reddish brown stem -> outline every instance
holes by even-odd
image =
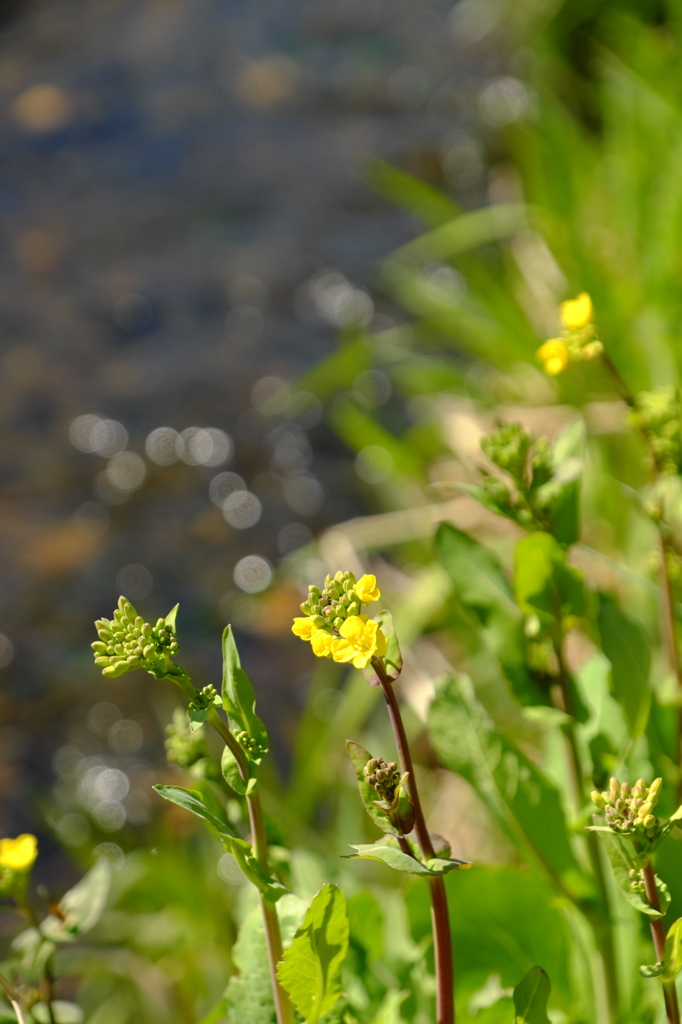
[[[662,982],[668,1024],[680,1024],[680,1013],[675,982]],[[665,961],[665,951],[666,933],[662,918],[651,919],[649,922],[657,960],[660,964]],[[646,898],[653,909],[660,913],[661,907],[653,869],[650,860],[643,870]]]

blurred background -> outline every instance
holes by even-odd
[[[385,328],[396,322],[396,307],[376,289],[379,260],[417,231],[417,220],[371,189],[363,178],[369,155],[436,180],[471,204],[485,197],[485,144],[490,125],[479,109],[479,94],[500,70],[494,11],[468,4],[336,0],[251,4],[213,0],[52,0],[3,4],[0,43],[2,410],[0,721],[2,832],[39,828],[35,800],[51,783],[55,752],[57,774],[79,754],[113,766],[143,766],[163,749],[154,704],[161,691],[136,680],[107,683],[91,665],[92,620],[110,614],[121,591],[153,619],[179,601],[185,661],[208,682],[219,670],[219,631],[229,618],[241,625],[244,657],[266,699],[281,758],[306,687],[304,658],[288,628],[299,597],[296,576],[285,562],[323,529],[373,507],[369,488],[382,468],[364,468],[326,426],[322,401],[296,380],[336,347],[339,328]],[[71,808],[60,839],[81,842],[86,832],[143,824],[150,812],[143,797],[104,803],[92,819],[93,802]],[[361,405],[370,409],[391,401],[390,378],[359,367],[353,389]],[[268,591],[268,620],[249,624],[248,597]]]

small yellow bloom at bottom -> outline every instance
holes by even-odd
[[[352,662],[355,668],[361,669],[366,667],[374,656],[382,656],[386,650],[386,639],[377,622],[363,615],[361,616],[349,616],[340,627],[340,637],[333,640],[331,649],[333,658],[336,662]]]
[[[560,339],[549,339],[538,349],[536,354],[542,363],[546,373],[550,375],[557,375],[565,369],[569,360],[568,350],[565,343]]]
[[[562,303],[560,309],[561,319],[564,327],[570,330],[576,329],[584,327],[593,322],[594,312],[592,301],[588,293],[582,291],[576,299],[566,301]]]
[[[311,639],[311,646],[314,654],[318,657],[332,657],[332,644],[336,638],[330,633],[323,629],[318,629]]]
[[[381,595],[376,580],[376,576],[372,574],[365,574],[358,581],[353,589],[356,595],[362,603],[369,603],[379,600]]]
[[[312,617],[295,617],[292,627],[292,632],[297,636],[306,641],[311,641],[313,636],[318,629],[319,631],[319,626]]]
[[[37,857],[37,838],[30,834],[23,834],[15,839],[7,838],[0,840],[0,867],[14,871],[26,871],[31,868]]]

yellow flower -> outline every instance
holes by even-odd
[[[562,372],[568,364],[569,358],[567,346],[562,339],[549,339],[538,349],[536,354],[542,363],[546,373],[550,375],[556,375]]]
[[[0,868],[18,872],[30,870],[37,857],[37,838],[30,834],[23,834],[15,839],[5,838],[0,840]]]
[[[379,623],[363,615],[361,616],[350,616],[344,621],[339,630],[340,637],[333,640],[331,647],[333,659],[337,662],[352,662],[355,667],[361,669],[366,667],[374,656],[382,656],[386,650],[386,639],[380,628]]]
[[[364,574],[353,588],[354,592],[362,603],[368,603],[378,601],[381,595],[380,591],[376,584],[376,576],[371,574]]]
[[[295,617],[292,627],[292,632],[297,636],[307,641],[311,641],[314,634],[320,629],[313,617],[307,616],[305,617]]]
[[[335,638],[332,634],[323,629],[318,629],[311,638],[311,646],[314,654],[319,657],[331,657],[332,653],[332,644]]]
[[[561,317],[564,327],[570,330],[581,328],[591,324],[593,320],[594,312],[592,301],[588,293],[583,292],[575,299],[566,301],[561,304]]]

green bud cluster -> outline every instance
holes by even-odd
[[[611,777],[608,791],[600,792],[594,790],[591,794],[591,799],[598,809],[603,811],[606,825],[617,832],[629,834],[636,833],[648,839],[655,839],[660,830],[661,822],[652,812],[658,800],[662,784],[662,778],[655,779],[648,787],[641,777],[631,789],[627,782],[620,783],[617,778]]]
[[[646,888],[642,869],[632,868],[627,872],[630,879],[629,888],[638,893],[648,902],[648,898],[646,892]]]
[[[189,711],[204,711],[214,705],[220,705],[222,702],[214,685],[208,684],[200,690],[196,691],[196,695],[189,705]]]
[[[180,651],[175,631],[160,618],[154,627],[145,621],[126,598],[121,595],[112,620],[102,619],[96,621],[95,625],[100,639],[91,645],[95,654],[95,664],[102,667],[103,676],[114,678],[136,669],[142,668],[160,679],[166,675],[172,659]]]
[[[308,599],[299,606],[305,615],[313,617],[320,628],[330,628],[338,630],[347,617],[361,614],[361,603],[353,591],[357,581],[352,572],[340,571],[333,576],[328,574],[325,579],[323,589],[310,585]]]
[[[363,773],[368,784],[374,788],[379,798],[389,804],[393,804],[397,787],[401,780],[401,774],[395,761],[387,763],[381,758],[371,758],[363,768]]]
[[[483,486],[500,513],[513,519],[526,529],[539,528],[546,529],[550,528],[556,502],[560,492],[560,485],[552,481],[554,470],[552,447],[546,438],[539,438],[534,442],[531,434],[518,423],[500,424],[498,430],[482,438],[481,449],[488,458],[513,481],[513,488],[498,477],[492,475],[483,470]]]
[[[172,724],[167,724],[165,746],[167,760],[171,763],[176,764],[184,769],[188,769],[207,756],[207,751],[205,737],[201,729],[191,733],[187,713],[178,707],[174,712]]]
[[[235,738],[244,751],[251,756],[258,756],[265,752],[256,738],[252,737],[245,731],[241,731],[235,734]]]
[[[680,473],[682,466],[682,402],[679,389],[673,385],[658,388],[650,392],[643,392],[636,396],[634,409],[630,415],[631,422],[645,433],[652,451],[654,460],[661,473],[668,475]]]

